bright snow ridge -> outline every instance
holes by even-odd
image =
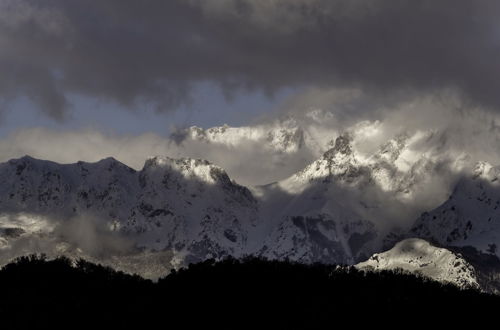
[[[424,240],[415,238],[410,238],[399,242],[391,249],[382,253],[375,254],[366,261],[356,265],[357,268],[368,270],[394,270],[399,269],[410,272],[419,274],[437,281],[452,283],[462,288],[479,288],[474,268],[459,255],[452,252],[446,249],[437,247]]]

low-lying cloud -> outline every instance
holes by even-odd
[[[436,159],[446,158],[452,161],[466,156],[472,161],[486,161],[500,165],[500,117],[496,114],[479,107],[464,107],[459,96],[451,92],[445,98],[443,93],[422,95],[407,99],[396,100],[390,105],[380,103],[370,95],[356,90],[339,90],[317,89],[294,95],[283,104],[278,118],[268,116],[255,125],[233,130],[225,138],[217,142],[193,138],[188,131],[181,129],[170,138],[151,133],[132,135],[107,134],[91,129],[64,131],[41,128],[30,128],[20,129],[0,140],[0,162],[26,155],[63,163],[72,163],[80,160],[92,162],[111,156],[139,171],[149,156],[164,155],[175,158],[186,157],[206,159],[226,169],[229,175],[238,182],[246,185],[265,184],[288,177],[319,157],[339,134],[347,131],[356,135],[354,142],[357,151],[367,158],[389,140],[401,134],[423,134],[418,143],[412,143],[411,150],[414,154]],[[298,148],[284,152],[273,147],[274,141],[269,139],[269,131],[278,135],[289,129],[291,133],[302,132],[304,136],[294,135],[292,141]],[[348,112],[343,110],[368,107],[370,112]]]
[[[3,213],[0,230],[2,230],[2,239],[7,239],[7,245],[0,248],[0,264],[18,256],[33,253],[44,253],[50,255],[56,255],[63,252],[75,256],[81,255],[96,258],[108,258],[112,256],[133,254],[137,252],[133,241],[122,234],[109,228],[108,224],[97,217],[87,214],[80,214],[76,216],[64,217],[54,214],[41,215],[43,214]],[[8,233],[8,229],[16,233],[12,235]]]
[[[187,139],[179,143],[174,139],[151,133],[139,135],[109,135],[93,130],[65,131],[57,131],[45,128],[29,128],[19,130],[0,140],[0,162],[26,155],[36,158],[49,160],[61,163],[72,163],[80,161],[94,162],[111,156],[137,170],[142,169],[145,161],[149,157],[158,155],[176,158],[187,157],[205,159],[224,168],[232,178],[242,184],[250,185],[267,183],[284,178],[303,168],[307,163],[315,159],[318,155],[311,150],[304,148],[290,154],[277,152],[262,146],[267,141],[257,140],[243,140],[235,146]]]

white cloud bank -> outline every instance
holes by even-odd
[[[301,94],[293,96],[281,105],[285,109],[278,113],[279,120],[274,117],[262,118],[260,124],[236,129],[221,127],[213,129],[195,129],[180,130],[171,138],[152,133],[136,135],[107,134],[91,129],[63,131],[37,127],[20,129],[0,140],[0,162],[26,155],[63,163],[72,163],[80,160],[92,162],[111,156],[137,170],[141,169],[146,159],[151,156],[189,157],[206,159],[225,168],[232,178],[245,185],[264,184],[285,178],[304,167],[322,154],[339,134],[346,131],[354,134],[354,146],[361,157],[368,157],[379,149],[381,145],[398,135],[423,136],[406,151],[405,157],[419,157],[423,155],[444,162],[452,162],[466,158],[470,161],[487,161],[493,164],[500,164],[500,115],[476,107],[466,106],[452,92],[416,97],[396,98],[390,106],[385,102],[378,104],[376,99],[355,91],[307,90]],[[370,111],[349,112],[345,109],[370,107]]]

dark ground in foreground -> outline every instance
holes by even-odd
[[[74,264],[68,259],[47,260],[42,257],[30,256],[18,259],[0,270],[0,313],[2,329],[25,328],[33,324],[37,328],[93,328],[105,326],[115,329],[126,328],[170,329],[191,328],[248,328],[333,328],[344,324],[354,326],[368,324],[387,327],[398,325],[428,326],[438,321],[447,324],[458,323],[462,320],[493,317],[500,308],[500,297],[483,294],[472,290],[461,290],[451,285],[444,285],[411,275],[395,272],[364,273],[353,268],[338,268],[326,265],[307,265],[258,259],[207,261],[173,273],[155,283],[81,260]]]

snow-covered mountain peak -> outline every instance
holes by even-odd
[[[84,172],[90,170],[96,172],[100,171],[103,172],[119,173],[120,172],[124,173],[128,172],[131,173],[135,173],[136,171],[112,157],[108,157],[95,162],[84,162],[80,161],[75,164]],[[73,164],[67,164],[61,166],[72,167]]]
[[[294,191],[304,189],[309,185],[315,182],[329,182],[333,180],[340,182],[344,182],[351,183],[363,177],[364,167],[360,162],[352,147],[352,138],[348,133],[340,135],[336,138],[332,148],[326,151],[321,158],[315,161],[296,174],[281,182],[280,185],[288,191]]]
[[[328,159],[350,156],[353,154],[351,143],[352,142],[352,138],[349,134],[345,133],[347,134],[342,134],[337,137],[334,142],[333,147],[324,153],[323,158]]]
[[[143,172],[149,173],[154,172],[161,172],[162,176],[166,172],[170,172],[174,175],[181,175],[186,179],[192,179],[199,180],[206,183],[213,184],[220,182],[226,182],[230,180],[225,170],[220,167],[213,164],[206,160],[201,159],[183,158],[176,159],[164,156],[155,156],[146,160],[143,170]]]
[[[209,161],[200,159],[194,159],[185,157],[183,158],[173,158],[166,156],[152,156],[146,160],[144,165],[144,169],[157,168],[173,168],[183,170],[187,170],[192,169],[198,166],[209,166],[211,165]]]
[[[420,274],[440,282],[448,282],[453,283],[462,288],[479,288],[474,268],[466,261],[460,255],[443,248],[436,247],[424,240],[415,238],[410,238],[399,242],[390,250],[380,253],[375,254],[366,261],[356,265],[357,268],[368,270],[394,270],[399,269]]]
[[[398,135],[381,146],[378,153],[374,156],[378,158],[378,159],[386,161],[391,163],[395,163],[407,145],[407,142],[409,138],[408,134],[403,133]]]
[[[327,141],[323,141],[323,132],[318,132],[315,125],[320,125],[314,121],[308,120],[304,122],[292,116],[286,116],[286,117],[250,126],[233,127],[226,124],[219,126],[204,129],[200,127],[194,126],[178,130],[172,134],[172,138],[178,143],[206,143],[230,148],[256,146],[273,153],[289,155],[297,153],[305,147],[309,152],[313,152],[317,155],[325,150]]]
[[[107,240],[108,230],[133,241],[129,246],[167,252],[182,264],[185,260],[203,259],[208,255],[240,254],[246,251],[249,228],[257,224],[257,202],[248,189],[233,182],[223,169],[205,160],[186,158],[175,159],[168,157],[159,156],[149,158],[141,171],[136,171],[112,158],[107,158],[94,163],[80,162],[72,164],[62,164],[26,157],[0,164],[0,242],[8,255],[17,253],[11,248],[27,240],[48,240],[46,253],[56,253],[60,243],[79,246],[81,234],[72,231],[90,230],[92,239],[98,239],[102,233]],[[26,227],[25,223],[34,228],[40,227],[51,228],[48,232],[39,233]],[[32,220],[19,222],[24,216]],[[44,225],[45,220],[49,221],[51,226]],[[67,227],[74,223],[77,228]],[[14,230],[20,235],[11,235]],[[67,241],[68,231],[71,238]],[[48,238],[38,237],[45,234]]]
[[[222,126],[206,129],[191,127],[178,145],[194,150],[192,154],[177,152],[184,158],[150,157],[138,172],[110,157],[94,163],[59,164],[26,156],[0,165],[0,212],[11,213],[27,212],[64,218],[85,214],[95,215],[106,224],[111,223],[115,231],[134,236],[139,247],[170,251],[179,260],[188,260],[185,256],[202,259],[207,255],[242,254],[253,252],[276,258],[286,257],[309,262],[315,261],[355,263],[380,250],[387,233],[401,226],[401,237],[418,236],[446,246],[472,245],[482,252],[491,251],[498,254],[500,224],[495,221],[500,211],[500,190],[497,185],[500,170],[486,162],[479,162],[474,168],[474,157],[450,157],[453,153],[440,147],[433,148],[438,133],[426,131],[386,131],[380,122],[364,122],[339,132],[321,125],[321,112],[305,121],[291,117],[249,127]],[[261,163],[265,170],[268,160],[278,167],[294,168],[270,183],[248,189],[231,180],[225,170],[204,158],[226,152],[246,152],[248,158],[235,157],[221,162],[237,179],[235,168]],[[411,232],[407,233],[412,221],[422,215]],[[257,174],[251,172],[249,186],[264,170]],[[441,207],[435,209],[448,198],[454,187],[452,198]],[[457,184],[458,176],[465,173],[466,178]]]
[[[123,170],[131,172],[135,172],[136,171],[112,157],[108,157],[95,162],[89,162],[79,161],[73,164],[61,164],[47,160],[39,159],[27,155],[20,158],[12,159],[5,163],[2,163],[1,166],[16,166],[16,172],[20,174],[24,171],[39,170],[47,170],[61,168],[71,168],[76,166],[82,169],[88,169],[108,171],[111,172],[115,170]]]
[[[479,161],[481,162],[477,162],[473,169],[473,178],[476,179],[478,178],[489,181],[490,183],[494,183],[498,184],[498,178],[500,174],[500,167],[496,167],[489,163],[490,162],[483,161]]]
[[[117,160],[113,157],[107,157],[95,162],[98,164],[100,164],[106,166],[113,166],[117,164],[123,164]]]
[[[359,134],[352,130],[342,133],[330,142],[330,148],[324,153],[322,157],[305,168],[294,176],[297,181],[305,178],[309,181],[319,179],[329,181],[329,178],[335,178],[339,181],[352,182],[373,182],[385,191],[400,191],[405,182],[414,179],[416,174],[430,170],[426,168],[432,165],[431,160],[426,159],[425,154],[419,154],[408,149],[412,137],[407,133],[401,133],[380,145],[373,153],[366,154],[358,151]],[[365,123],[367,127],[375,130],[376,123]]]
[[[471,246],[483,253],[500,254],[496,246],[500,246],[500,221],[500,186],[498,178],[500,173],[500,168],[492,165],[487,162],[482,161],[475,164],[471,172],[464,172],[456,184],[449,198],[436,208],[422,214],[415,222],[411,230],[411,234],[417,236],[437,242],[443,245],[463,247],[464,246]]]
[[[8,162],[14,162],[23,161],[27,162],[36,161],[40,161],[34,158],[29,155],[25,155],[16,159],[12,159]]]
[[[56,164],[50,161],[36,159],[28,155],[24,156],[19,158],[14,159],[10,159],[7,163],[3,163],[13,166],[17,166],[21,168],[22,167],[26,168],[27,167],[35,167],[45,165],[54,164]]]
[[[263,124],[250,127],[231,127],[226,125],[204,129],[196,126],[195,125],[175,134],[183,136],[191,141],[197,141],[205,143],[212,143],[218,145],[223,145],[232,148],[251,143],[259,143],[262,147],[279,152],[288,153],[296,152],[301,148],[304,143],[304,131],[294,118],[289,119],[268,124]]]

